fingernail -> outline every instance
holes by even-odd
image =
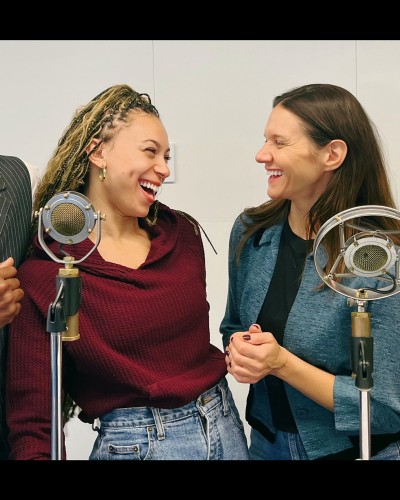
[[[242,336],[243,340],[251,340],[251,335],[249,334],[245,334]]]
[[[229,367],[231,368],[232,367],[232,363],[230,361],[229,363]]]
[[[226,349],[225,353],[228,357],[230,354],[231,353],[227,350]]]
[[[251,326],[257,327],[260,331],[261,330],[261,326],[258,324],[253,323]]]

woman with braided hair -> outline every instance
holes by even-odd
[[[76,262],[88,255],[78,266],[82,280],[82,302],[79,312],[79,341],[62,343],[62,394],[65,419],[71,415],[70,401],[78,407],[80,420],[91,424],[97,435],[89,460],[247,460],[248,452],[244,429],[225,377],[227,372],[223,352],[210,343],[209,306],[206,296],[206,275],[204,251],[199,224],[187,214],[170,208],[155,199],[169,172],[168,163],[170,151],[167,133],[149,96],[135,91],[127,85],[116,85],[107,89],[77,111],[61,138],[38,187],[34,205],[37,212],[57,193],[73,191],[86,196],[95,208],[106,215],[98,243],[96,226],[87,239],[68,247],[68,253]],[[45,460],[51,458],[51,397],[50,335],[46,331],[48,308],[55,295],[54,284],[59,266],[44,250],[38,238],[38,217],[32,223],[32,243],[27,260],[19,267],[19,279],[25,292],[20,315],[13,321],[9,345],[7,383],[7,421],[9,429],[10,458],[16,460]],[[62,259],[66,251],[46,233],[43,238],[52,254]],[[67,459],[63,440],[62,458]]]

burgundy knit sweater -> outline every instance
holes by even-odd
[[[80,340],[62,342],[63,356],[63,386],[82,410],[78,418],[85,422],[90,422],[116,408],[143,406],[173,408],[185,405],[216,384],[227,373],[223,352],[210,343],[209,320],[209,306],[206,296],[206,278],[204,250],[199,227],[180,214],[160,203],[157,225],[153,228],[151,249],[146,261],[136,270],[105,261],[96,250],[79,265],[82,284],[79,324]],[[11,325],[7,372],[7,419],[12,459],[51,459],[51,367],[50,334],[47,330],[48,307],[56,298],[56,278],[63,265],[52,261],[36,241],[35,253],[19,267],[18,276],[25,292],[21,312]],[[77,260],[83,258],[94,245],[87,239],[80,243],[63,248]],[[56,241],[46,240],[47,245],[57,257],[62,258]]]

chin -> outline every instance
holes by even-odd
[[[275,200],[282,199],[282,197],[277,195],[272,194],[267,191],[267,193],[268,197],[272,200]]]

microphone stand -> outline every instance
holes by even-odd
[[[360,220],[365,217],[376,216],[381,216],[400,220],[400,212],[393,208],[376,205],[364,205],[342,211],[324,223],[319,229],[315,238],[313,247],[315,268],[322,281],[335,291],[348,297],[347,302],[349,306],[358,305],[358,312],[352,312],[351,322],[352,326],[351,349],[350,355],[352,374],[356,385],[360,392],[360,460],[369,460],[371,456],[370,392],[373,387],[372,373],[373,369],[373,339],[370,332],[370,313],[365,312],[365,303],[369,300],[386,298],[400,292],[400,250],[387,235],[392,234],[400,234],[399,229],[383,230],[376,228],[367,222],[366,228],[361,226]],[[318,249],[327,232],[339,225],[340,252],[329,273],[324,268],[326,261],[326,252],[323,266],[318,260]],[[384,282],[388,282],[389,286],[381,288],[355,289],[341,283],[335,278],[352,278],[357,276],[368,277],[378,277]],[[343,273],[336,273],[339,263],[343,258],[347,272]],[[349,240],[345,228],[361,232],[352,235]],[[388,276],[387,271],[395,266],[395,277]],[[370,262],[366,261],[371,253]],[[344,223],[353,219],[353,223]]]
[[[372,372],[373,370],[373,339],[370,333],[370,313],[365,312],[365,301],[361,300],[356,300],[358,307],[358,311],[351,313],[352,332],[351,343],[351,357],[352,377],[355,378],[355,383],[360,392],[360,439],[359,443],[361,456],[358,460],[369,460],[371,456],[370,410],[370,392],[373,386]],[[353,299],[348,300],[349,305]]]
[[[61,268],[56,278],[56,288],[57,294],[55,300],[49,305],[47,321],[47,330],[51,335],[51,378],[52,382],[51,401],[52,405],[51,418],[52,433],[51,438],[51,460],[62,460],[62,407],[61,403],[62,385],[62,341],[71,341],[78,340],[80,336],[78,329],[78,321],[79,309],[81,301],[81,293],[82,283],[78,268],[73,268],[73,262],[74,258],[70,256],[64,258],[65,264],[65,268]]]
[[[79,264],[92,254],[99,244],[101,237],[101,221],[105,219],[105,215],[98,211],[96,215],[90,202],[83,194],[72,192],[65,192],[55,196],[34,215],[39,216],[38,227],[38,239],[42,248],[54,262],[64,264],[56,277],[56,298],[48,307],[47,330],[50,334],[51,362],[51,460],[62,460],[62,378],[62,341],[73,341],[79,339],[78,323],[82,284],[79,269],[72,264]],[[50,233],[53,238],[60,243],[69,244],[80,242],[90,234],[97,219],[98,225],[96,242],[89,252],[79,260],[75,260],[73,256],[67,255],[61,260],[48,248],[43,237],[43,224],[47,221],[45,228],[46,233]],[[53,218],[59,222],[65,217],[64,208],[68,203],[78,210],[85,222],[83,229],[75,235],[61,233],[53,226]],[[73,217],[74,213],[69,210],[69,218]],[[60,224],[62,231],[64,227]],[[60,213],[55,212],[59,209]]]

